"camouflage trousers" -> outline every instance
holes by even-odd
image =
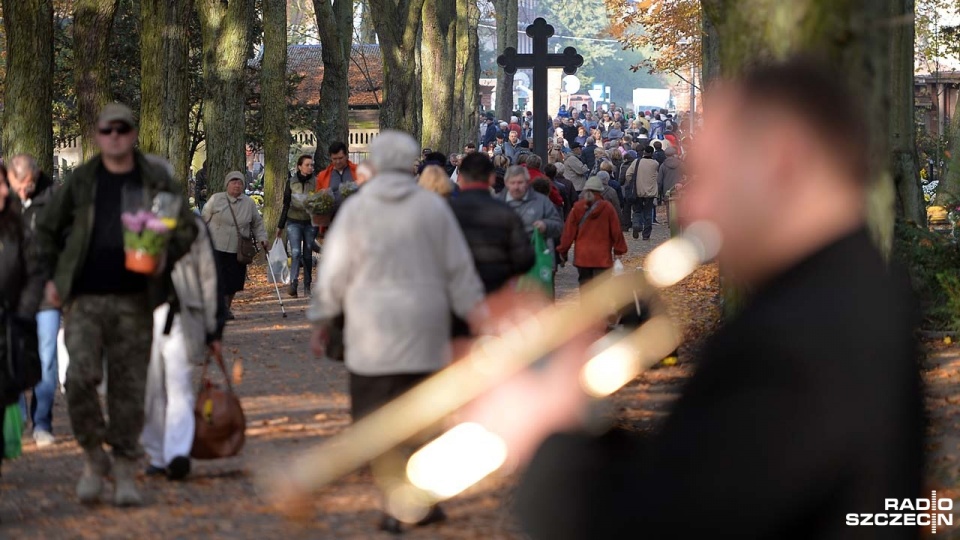
[[[138,295],[83,295],[72,301],[65,313],[65,343],[70,358],[66,378],[66,397],[72,430],[80,446],[85,449],[99,448],[105,442],[112,447],[114,456],[135,459],[143,455],[139,440],[144,424],[145,387],[151,351],[153,316],[146,294]],[[104,367],[107,372],[107,404],[109,424],[105,421],[97,389],[104,376]]]

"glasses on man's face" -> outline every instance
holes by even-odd
[[[128,134],[132,131],[132,127],[126,124],[118,124],[120,125],[110,126],[98,128],[98,133],[105,136],[109,136],[114,133],[116,133],[120,135],[124,135]]]

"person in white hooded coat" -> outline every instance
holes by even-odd
[[[194,405],[196,389],[193,385],[193,367],[204,360],[208,351],[218,353],[225,320],[224,298],[218,276],[213,244],[206,226],[200,216],[195,216],[198,233],[190,249],[174,266],[171,272],[171,281],[177,297],[176,306],[166,302],[154,310],[153,340],[145,396],[145,421],[141,441],[149,460],[148,475],[165,474],[171,480],[183,479],[190,471],[190,457],[195,431]],[[166,161],[151,155],[147,159],[167,165]]]
[[[316,326],[311,348],[318,357],[324,355],[326,344],[325,323],[341,315],[345,317],[344,341],[345,363],[350,375],[351,414],[357,421],[450,363],[451,313],[472,322],[479,322],[473,313],[483,300],[484,290],[460,227],[446,200],[418,186],[411,171],[420,151],[417,144],[408,134],[385,130],[371,143],[371,159],[377,175],[343,203],[327,235],[308,317]],[[400,524],[385,516],[380,528],[397,532]],[[434,514],[430,519],[436,521],[443,514]]]

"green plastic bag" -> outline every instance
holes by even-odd
[[[3,426],[4,448],[4,459],[14,459],[19,458],[22,454],[22,444],[23,422],[22,415],[19,403],[15,403],[6,407],[4,414]]]
[[[549,247],[543,235],[538,230],[534,230],[531,241],[535,254],[534,266],[519,280],[519,289],[524,291],[537,290],[542,292],[550,298],[554,298],[554,275],[555,257],[554,253]]]

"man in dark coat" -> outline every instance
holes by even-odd
[[[559,355],[553,364],[497,387],[500,399],[481,404],[474,418],[496,418],[484,405],[504,412],[505,423],[486,422],[486,427],[504,437],[515,458],[524,459],[536,450],[517,497],[523,527],[534,539],[601,538],[916,538],[917,526],[866,526],[861,516],[888,513],[887,499],[914,500],[921,495],[923,418],[914,330],[917,322],[910,284],[885,263],[866,230],[866,189],[871,175],[865,123],[840,75],[804,60],[756,67],[711,99],[711,120],[702,133],[694,163],[698,178],[682,198],[687,219],[712,221],[723,235],[720,266],[748,297],[741,310],[706,343],[693,375],[663,426],[651,437],[615,430],[600,436],[578,433],[587,403],[578,381],[587,353]],[[748,129],[762,118],[768,128],[758,147],[745,156],[727,134]],[[838,130],[824,135],[813,111],[835,110]],[[905,511],[900,522],[939,514]]]
[[[525,232],[522,220],[507,204],[491,196],[490,191],[495,175],[493,163],[486,155],[475,153],[465,156],[461,162],[458,180],[461,191],[457,198],[451,199],[450,203],[470,248],[479,275],[488,294],[501,288],[510,279],[525,273],[534,265],[534,255],[529,236]]]
[[[32,435],[38,447],[47,447],[55,443],[52,429],[54,400],[57,386],[58,374],[58,352],[57,341],[61,318],[60,310],[44,300],[40,306],[36,318],[42,379],[33,389],[30,407],[30,415],[32,426]],[[35,237],[38,219],[53,197],[54,187],[52,179],[39,169],[37,162],[32,156],[21,154],[10,158],[7,176],[20,201],[24,226],[31,238]]]

